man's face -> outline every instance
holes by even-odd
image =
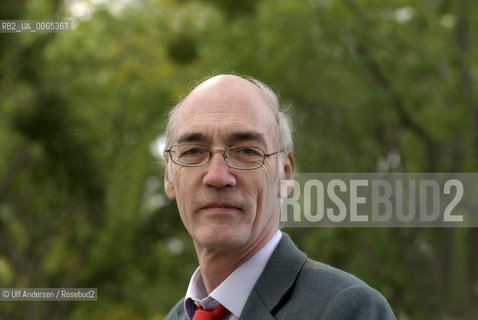
[[[252,248],[277,230],[279,217],[278,181],[279,163],[276,156],[266,157],[263,167],[252,170],[239,170],[228,167],[221,152],[214,152],[209,163],[200,167],[184,167],[173,163],[167,158],[165,181],[166,192],[169,197],[176,200],[182,221],[197,246],[210,249],[243,248]],[[278,151],[274,137],[275,126],[273,117],[262,95],[254,85],[243,79],[233,76],[217,76],[198,86],[186,99],[177,114],[173,143],[195,143],[209,146],[214,149],[223,149],[234,146],[258,146],[267,153]]]

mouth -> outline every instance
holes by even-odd
[[[241,208],[231,204],[225,203],[210,203],[201,208],[201,211],[203,211],[209,214],[233,214],[243,210]]]

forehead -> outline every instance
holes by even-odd
[[[219,76],[211,79],[198,86],[183,102],[177,113],[174,135],[176,139],[181,136],[200,133],[212,140],[220,140],[236,132],[254,132],[263,135],[266,144],[271,144],[274,130],[274,119],[271,111],[263,95],[255,85],[241,78],[233,76]]]

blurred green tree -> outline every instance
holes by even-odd
[[[439,171],[446,172],[470,172],[478,170],[478,108],[476,84],[477,71],[475,37],[477,4],[468,0],[397,0],[385,2],[376,0],[208,1],[139,0],[129,1],[4,1],[0,4],[1,19],[35,19],[72,18],[75,24],[72,33],[44,34],[0,34],[0,165],[0,287],[98,287],[98,303],[57,303],[1,302],[0,319],[161,319],[185,292],[188,279],[197,264],[192,244],[180,221],[174,204],[164,196],[161,167],[150,149],[163,131],[166,112],[188,89],[189,84],[208,75],[231,71],[254,76],[278,89],[284,104],[294,105],[297,170],[301,172]],[[478,242],[478,231],[474,229],[295,229],[287,230],[310,256],[358,275],[385,294],[400,319],[471,319],[478,314],[478,256],[473,244]]]

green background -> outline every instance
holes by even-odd
[[[0,319],[161,319],[184,293],[190,276],[197,265],[194,249],[173,205],[163,194],[162,169],[152,147],[164,131],[167,112],[200,78],[229,71],[256,77],[275,88],[294,114],[296,166],[298,172],[475,172],[478,168],[478,73],[477,64],[478,2],[471,0],[262,0],[182,1],[164,0],[0,1],[0,19],[73,19],[73,30],[69,33],[28,33],[0,34],[0,287],[98,287],[98,302],[0,302]],[[310,257],[349,271],[367,281],[386,296],[399,319],[476,319],[478,312],[478,229],[405,229],[300,228],[286,230]]]

